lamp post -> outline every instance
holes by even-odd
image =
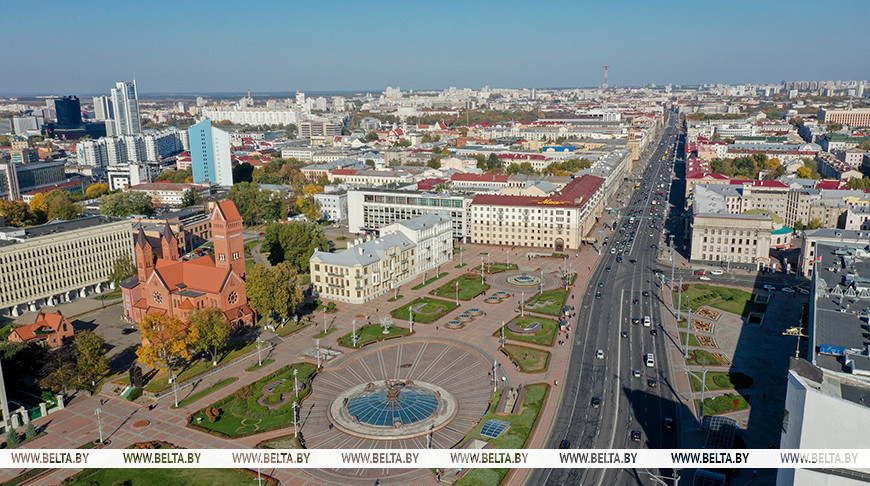
[[[261,351],[261,345],[262,341],[258,336],[256,343],[258,359],[258,366],[262,366]]]
[[[485,283],[484,282],[484,258],[481,254],[481,284]]]
[[[703,427],[704,397],[704,393],[706,389],[706,377],[707,369],[705,368],[702,373],[702,376],[699,378],[696,371],[690,370],[687,368],[683,368],[685,371],[697,379],[700,379],[701,385],[701,393],[699,415],[698,426],[697,430],[700,431]]]
[[[674,481],[673,486],[679,486],[680,477],[678,474],[673,477],[669,477],[656,475],[646,470],[641,471],[641,472],[648,475],[651,480],[655,482],[664,486],[669,486],[664,480],[670,480]],[[676,469],[674,473],[676,474]]]
[[[294,378],[294,392],[298,398],[298,393],[299,391],[297,373],[298,375],[298,368],[294,368],[293,372]]]
[[[501,346],[504,347],[505,343],[505,323],[506,322],[502,321],[501,332]]]
[[[321,366],[321,356],[319,344],[319,339],[317,339],[316,341],[316,345],[317,365],[318,370]]]
[[[494,387],[493,392],[494,394],[497,390],[497,383],[498,383],[496,374],[497,366],[497,360],[494,360],[493,363],[492,373],[493,379],[493,387]]]
[[[101,410],[102,409],[98,408],[93,411],[97,418],[97,422],[99,437],[99,443],[102,444],[103,442],[103,437],[101,425]]]
[[[410,332],[413,332],[413,322],[414,324],[413,317],[413,311],[409,306],[409,318],[410,316],[409,322]]]
[[[459,303],[458,300],[459,282],[457,281],[455,285],[456,289],[456,304],[458,307]]]
[[[352,320],[352,345],[355,349],[357,343],[357,339],[355,331],[355,320],[356,319]]]
[[[686,340],[684,351],[684,358],[688,359],[689,342],[690,340],[691,320],[692,310],[690,306],[688,309]]]
[[[540,273],[540,279],[541,277],[540,286],[540,294],[544,293],[543,292],[543,270],[541,270]]]
[[[297,403],[295,400],[292,405],[293,413],[294,435],[295,438],[298,438],[298,428],[299,430],[298,424],[297,407]]]
[[[178,407],[177,386],[177,375],[173,374],[172,377],[173,388],[174,398],[175,407],[177,408]]]
[[[675,251],[673,247],[673,240],[671,237],[671,246],[670,251],[671,253],[672,265],[671,277],[670,286],[672,290],[674,284],[675,264]]]
[[[523,317],[524,313],[523,314],[524,308],[524,291],[522,291],[521,294],[520,309],[521,313],[521,317]]]
[[[681,307],[682,287],[682,277],[679,282],[680,283],[678,293],[678,298],[677,317],[677,321],[679,321],[681,313]]]

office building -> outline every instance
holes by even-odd
[[[348,209],[348,197],[346,191],[338,191],[336,192],[326,192],[315,194],[314,199],[318,204],[321,210],[323,219],[335,222],[340,222],[347,219]]]
[[[0,228],[0,266],[5,270],[0,273],[0,309],[7,310],[9,315],[18,316],[22,310],[36,311],[40,305],[52,305],[60,301],[68,301],[77,294],[82,297],[91,291],[99,292],[109,286],[109,277],[113,270],[114,261],[118,258],[133,258],[130,235],[133,228],[129,220],[105,217],[90,217],[68,221],[52,222],[41,226],[25,228]]]
[[[315,251],[310,260],[312,286],[319,297],[356,304],[362,304],[391,290],[395,290],[424,272],[435,270],[450,260],[453,250],[451,220],[446,214],[429,214],[383,227],[380,238],[357,239],[350,243],[346,250],[333,253]]]
[[[78,127],[82,126],[81,108],[79,99],[75,96],[67,96],[53,100],[56,113],[57,127]]]
[[[210,194],[210,187],[193,184],[183,183],[159,182],[141,182],[130,186],[125,189],[131,191],[143,192],[149,195],[155,205],[180,207],[185,193],[189,190],[195,191],[203,200],[208,198]]]
[[[445,211],[451,218],[454,238],[463,239],[468,235],[467,219],[473,195],[444,193],[440,194],[390,189],[371,189],[360,188],[347,191],[348,224],[350,233],[378,232],[382,228],[396,222],[403,221],[425,214],[440,214]]]
[[[340,136],[342,127],[341,123],[330,122],[304,121],[298,124],[298,129],[297,138],[302,139],[310,139],[313,137],[329,137]]]
[[[24,164],[35,163],[39,161],[38,150],[31,148],[13,148],[10,152],[10,157],[12,162],[16,164]]]
[[[16,200],[21,198],[20,188],[18,184],[18,178],[16,169],[16,165],[9,160],[0,159],[0,199],[12,200]]]
[[[556,251],[577,250],[585,241],[585,237],[603,212],[604,188],[605,179],[589,175],[584,175],[573,180],[560,190],[548,196],[524,196],[489,194],[479,194],[473,198],[471,206],[469,241],[473,243],[507,246],[523,246],[548,248]]]
[[[206,183],[212,183],[228,187],[233,185],[230,138],[228,133],[212,126],[211,120],[207,119],[190,127],[188,131],[190,146],[191,164],[193,175],[193,182],[197,184]]]
[[[853,127],[870,127],[870,108],[864,108],[836,110],[820,108],[818,111],[817,118],[820,122],[827,123],[836,123],[846,125]]]
[[[870,298],[870,254],[867,236],[861,241],[855,241],[844,233],[841,240],[816,241],[807,317],[808,351],[807,359],[792,359],[790,364],[780,446],[789,449],[865,449],[870,447],[870,440],[865,432],[870,424],[870,356],[870,343],[866,331],[866,307]],[[809,485],[822,484],[854,485],[870,483],[870,473],[866,470],[828,468],[821,464],[811,469],[782,468],[777,474],[777,485]]]
[[[112,104],[112,99],[108,96],[102,95],[93,97],[94,113],[94,118],[99,121],[106,121],[114,119],[114,110]]]
[[[107,167],[106,172],[110,190],[122,190],[128,187],[140,184],[151,180],[150,175],[150,171],[147,165],[141,164],[120,164]]]
[[[114,136],[129,135],[136,135],[141,133],[141,123],[138,102],[138,92],[136,82],[134,79],[132,82],[120,82],[116,83],[116,87],[111,89],[112,108],[114,113]]]

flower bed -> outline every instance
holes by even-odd
[[[698,335],[697,339],[700,345],[704,347],[719,348],[715,341],[713,337],[708,336]]]
[[[706,307],[700,309],[697,313],[700,317],[702,317],[716,321],[718,321],[721,316],[721,313]]]
[[[702,332],[713,333],[714,327],[712,323],[697,320],[693,319],[692,321],[694,329]]]

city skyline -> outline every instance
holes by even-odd
[[[8,17],[20,20],[9,25],[10,45],[5,64],[14,68],[0,72],[0,95],[22,95],[105,92],[119,79],[136,79],[146,93],[284,92],[303,91],[377,91],[388,85],[417,90],[443,89],[449,87],[543,88],[599,86],[603,82],[603,65],[610,65],[609,86],[720,83],[774,83],[786,80],[863,79],[870,70],[867,61],[856,61],[854,53],[870,49],[870,40],[859,36],[851,39],[849,49],[833,49],[808,37],[800,48],[783,49],[805,23],[810,2],[789,2],[787,11],[777,4],[739,2],[713,14],[688,1],[661,6],[630,1],[630,6],[542,4],[531,8],[520,3],[461,5],[441,2],[436,6],[372,6],[359,12],[346,3],[290,7],[277,2],[262,2],[239,11],[225,2],[211,3],[206,11],[197,5],[157,3],[128,6],[122,14],[111,8],[82,9],[77,5],[51,2],[36,15],[21,2],[5,6]],[[814,30],[826,27],[840,31],[859,31],[870,15],[859,1],[843,1],[835,8],[813,10]],[[33,51],[52,52],[63,45],[63,56],[35,57]],[[37,22],[41,25],[39,37],[26,30]]]

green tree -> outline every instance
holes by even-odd
[[[73,344],[75,349],[76,363],[76,367],[83,383],[89,383],[92,387],[96,385],[96,381],[103,376],[110,370],[108,360],[106,356],[105,342],[102,337],[90,330],[84,330],[76,334]]]
[[[121,217],[126,217],[132,215],[150,215],[154,213],[150,196],[147,193],[134,191],[103,195],[100,199],[100,205],[101,213],[105,215]]]
[[[366,159],[365,162],[365,164],[371,167],[375,167],[375,163],[374,160],[368,159]]]
[[[71,220],[79,218],[84,212],[83,206],[79,203],[73,201],[68,192],[57,190],[49,192],[48,199],[48,212],[47,216],[49,220],[59,219],[64,220]]]
[[[43,378],[39,380],[39,387],[50,390],[56,393],[65,393],[69,390],[73,389],[77,383],[81,382],[81,376],[78,372],[76,365],[70,361],[65,361],[55,368]]]
[[[262,264],[255,264],[251,270],[246,274],[246,297],[251,305],[260,315],[265,316],[271,315],[275,312],[274,294],[272,291],[272,276],[270,270]]]
[[[202,204],[203,200],[199,192],[193,188],[189,188],[184,191],[181,202],[181,206],[184,207],[194,206]]]
[[[826,125],[826,130],[829,132],[835,132],[841,130],[842,130],[843,126],[842,124],[836,123],[831,123]]]
[[[809,223],[808,227],[806,228],[811,229],[817,229],[822,227],[823,226],[820,220],[816,218],[813,218]]]
[[[127,257],[117,257],[113,263],[113,270],[109,277],[109,281],[117,285],[125,280],[134,276],[137,274],[137,269],[135,264],[131,258]]]
[[[711,169],[713,173],[721,174],[729,177],[733,177],[735,175],[733,166],[729,160],[725,159],[717,158],[713,158],[710,162]]]
[[[411,142],[410,141],[406,139],[403,139],[401,140],[395,144],[396,146],[405,148],[411,146]]]
[[[18,200],[8,201],[4,200],[0,200],[0,212],[4,217],[6,221],[5,224],[11,226],[22,226],[27,219],[31,217],[30,206],[25,202]]]
[[[378,134],[373,131],[371,132],[369,132],[366,136],[366,140],[371,142],[372,141],[378,140],[380,138]]]
[[[246,162],[238,165],[232,169],[232,178],[234,184],[242,182],[253,182],[253,173],[255,169],[254,166]]]
[[[870,177],[865,177],[863,178],[858,178],[850,179],[847,183],[847,188],[855,190],[863,190],[870,189]]]
[[[190,177],[192,180],[192,168],[187,170],[166,170],[160,173],[156,179],[156,182],[161,182],[163,181],[177,183],[182,183],[187,182]]]
[[[796,221],[794,225],[794,229],[797,231],[800,231],[805,229],[805,226],[803,222],[799,220],[797,221]]]
[[[538,173],[533,167],[530,162],[523,162],[519,164],[513,163],[507,166],[506,171],[507,175],[522,174],[529,175],[533,175]]]
[[[443,183],[438,183],[434,188],[434,189],[436,193],[440,193],[449,192],[452,186],[448,183],[441,182]]]
[[[6,448],[13,448],[17,446],[21,443],[21,438],[20,434],[11,427],[10,426],[6,436]]]
[[[209,353],[212,359],[213,365],[217,365],[218,357],[226,348],[229,341],[230,327],[230,323],[223,311],[216,308],[204,308],[202,309],[196,309],[187,316],[191,326],[197,330],[198,334],[197,340],[193,343],[193,347],[198,350]]]
[[[25,428],[25,438],[30,439],[35,437],[38,433],[38,431],[34,425],[33,422],[28,422],[27,426]]]
[[[273,308],[274,312],[285,320],[289,318],[295,313],[298,306],[303,302],[304,298],[302,290],[299,284],[298,273],[287,262],[283,262],[272,268],[272,281],[275,304]]]
[[[262,251],[269,254],[270,263],[274,265],[287,261],[291,268],[299,272],[307,272],[309,265],[309,260],[316,247],[325,252],[329,249],[329,242],[320,226],[310,222],[293,222],[286,224],[275,223],[267,226],[262,247]]]

